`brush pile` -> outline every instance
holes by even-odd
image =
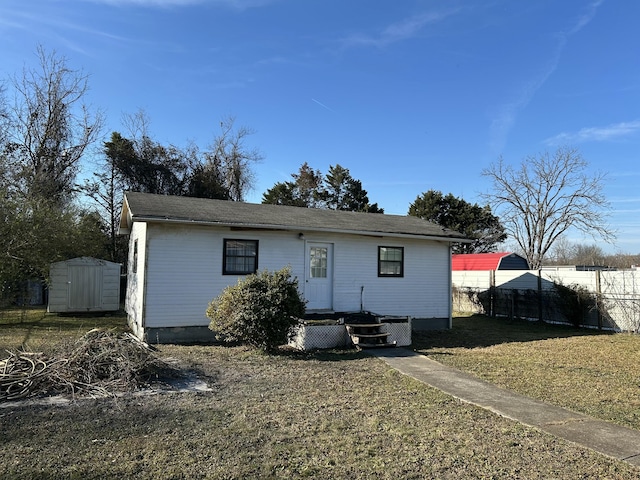
[[[178,371],[158,358],[150,347],[129,333],[117,333],[96,329],[90,331],[53,359],[41,353],[19,352],[10,352],[8,357],[0,361],[0,401],[6,401],[46,395],[65,394],[96,397],[113,395],[119,392],[134,390],[165,378],[178,376]]]

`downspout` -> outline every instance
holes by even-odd
[[[306,296],[308,293],[308,270],[310,267],[308,264],[309,260],[307,257],[307,241],[305,237],[304,239],[304,234],[300,233],[298,237],[302,242],[303,274],[302,291],[302,295],[305,300],[305,306],[306,304]]]
[[[364,289],[365,289],[364,285],[361,286],[360,299],[360,311],[361,313],[364,312]]]

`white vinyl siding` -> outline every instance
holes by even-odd
[[[332,244],[333,310],[338,311],[357,311],[361,308],[383,315],[407,315],[417,318],[450,318],[450,269],[448,244],[432,241],[386,237],[382,238],[343,234],[318,234],[304,231],[305,239],[300,239],[298,231],[276,231],[258,230],[234,231],[226,227],[188,226],[160,224],[149,224],[146,230],[146,246],[141,222],[134,222],[131,236],[140,239],[138,250],[139,260],[137,282],[143,279],[141,272],[145,271],[144,324],[145,328],[207,326],[209,321],[205,314],[208,303],[226,288],[246,276],[222,275],[224,239],[256,239],[259,243],[258,271],[265,270],[274,271],[290,265],[292,276],[298,278],[300,291],[304,293],[306,273],[305,251],[308,241]],[[378,277],[378,250],[379,246],[400,247],[404,248],[404,277]],[[142,308],[141,290],[129,289],[129,294],[135,293],[137,297],[128,302],[128,312],[138,314],[137,308]]]
[[[361,308],[382,315],[407,315],[417,318],[449,318],[450,280],[449,248],[447,244],[436,242],[408,239],[386,238],[385,239],[355,236],[341,236],[335,240],[335,266],[334,309],[338,311],[356,311]],[[378,247],[382,245],[404,247],[404,277],[378,277]]]
[[[304,242],[299,239],[297,233],[268,232],[262,231],[236,233],[227,228],[171,226],[151,224],[148,233],[146,307],[146,327],[208,326],[209,321],[205,314],[208,304],[228,286],[236,284],[244,275],[223,275],[223,257],[224,239],[243,239],[254,238],[259,241],[259,257],[258,270],[278,270],[290,264],[294,277],[304,278]]]

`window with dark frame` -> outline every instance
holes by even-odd
[[[258,240],[228,239],[224,239],[223,256],[223,275],[244,275],[256,273],[258,266]]]
[[[404,273],[404,247],[388,247],[380,246],[378,249],[378,277],[403,277]]]

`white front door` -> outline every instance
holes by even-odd
[[[307,301],[307,310],[332,310],[332,296],[333,292],[332,283],[333,276],[332,271],[333,262],[332,253],[332,244],[324,243],[309,242],[306,247],[306,274],[304,292],[305,298]]]

